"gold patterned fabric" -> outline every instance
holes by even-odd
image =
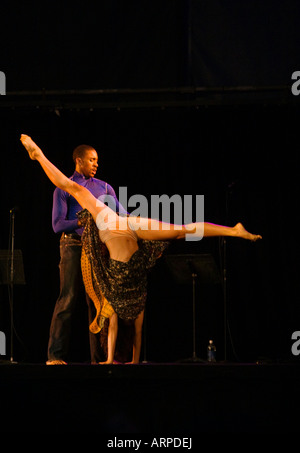
[[[136,319],[139,314],[144,309],[147,296],[147,274],[169,244],[167,241],[150,241],[142,240],[138,241],[139,248],[132,256],[128,262],[117,261],[110,258],[107,248],[100,240],[97,227],[91,215],[86,209],[77,214],[81,222],[85,226],[82,238],[82,255],[81,262],[83,278],[87,293],[94,302],[97,314],[90,326],[90,330],[95,333],[99,332],[102,328],[104,324],[105,318],[109,318],[115,311],[121,319],[128,320]]]
[[[93,321],[90,325],[89,328],[92,333],[98,333],[102,328],[104,324],[105,318],[109,318],[114,312],[113,308],[108,302],[101,292],[98,292],[98,296],[94,289],[95,276],[93,276],[93,270],[90,261],[87,256],[84,249],[82,249],[81,262],[82,274],[86,292],[92,300],[95,306],[96,310],[96,315]]]

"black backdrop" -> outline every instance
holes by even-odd
[[[297,229],[298,173],[299,158],[293,146],[297,133],[297,115],[294,107],[255,107],[185,110],[136,110],[113,112],[62,112],[60,118],[54,113],[11,114],[2,119],[5,132],[1,137],[6,166],[1,178],[2,202],[1,249],[7,248],[9,215],[9,209],[15,205],[21,208],[16,214],[16,247],[23,250],[27,286],[18,288],[15,310],[17,327],[30,344],[29,355],[40,357],[45,348],[51,314],[58,291],[58,238],[51,229],[51,211],[53,187],[44,176],[37,164],[29,160],[19,143],[19,132],[26,132],[32,135],[57,165],[69,176],[72,172],[71,151],[76,143],[89,142],[98,150],[100,158],[99,176],[113,185],[118,193],[118,186],[128,186],[128,196],[141,192],[150,199],[150,194],[205,194],[205,219],[217,223],[244,222],[248,229],[263,234],[263,241],[255,244],[240,240],[229,240],[227,244],[228,286],[228,309],[231,331],[238,357],[243,360],[261,356],[290,357],[290,336],[297,328],[299,280],[297,274]],[[176,287],[166,276],[168,271],[161,260],[150,279],[148,322],[152,327],[148,329],[150,357],[163,360],[176,355],[185,342],[183,353],[189,353],[191,290]],[[200,318],[208,325],[218,320],[217,334],[222,351],[222,325],[223,307],[222,291],[212,288],[199,303],[204,312]],[[219,266],[219,239],[207,239],[198,243],[174,243],[168,253],[212,253]],[[199,335],[204,346],[208,334],[203,327]],[[215,311],[209,312],[211,303],[215,304]],[[170,335],[169,342],[160,339]],[[228,197],[228,210],[226,210],[226,193]]]
[[[252,2],[243,6],[238,2],[103,2],[95,15],[96,2],[73,2],[72,8],[45,3],[34,10],[20,2],[4,3],[3,14],[10,26],[2,36],[1,70],[6,73],[8,93],[1,109],[1,250],[8,247],[9,209],[16,205],[16,247],[23,251],[26,285],[15,290],[15,327],[22,342],[16,339],[17,360],[45,361],[50,320],[59,289],[58,272],[58,238],[51,229],[52,187],[36,164],[28,159],[19,142],[20,133],[28,133],[36,140],[55,164],[69,176],[73,171],[71,152],[78,143],[89,143],[98,150],[100,161],[98,176],[113,185],[118,194],[118,186],[127,186],[129,196],[139,192],[150,198],[151,194],[205,194],[205,220],[217,223],[244,222],[248,230],[263,234],[263,241],[254,245],[237,239],[227,241],[227,263],[228,285],[227,310],[232,343],[228,337],[228,355],[231,360],[248,361],[261,357],[277,360],[298,360],[291,355],[291,335],[299,326],[298,238],[297,223],[299,155],[297,149],[299,106],[291,92],[276,92],[275,86],[290,86],[292,72],[299,69],[296,26],[299,12],[295,2]],[[163,258],[150,275],[146,330],[148,360],[171,361],[190,356],[192,351],[191,318],[191,290],[177,285],[172,279]],[[64,104],[64,93],[57,93],[56,104],[45,96],[32,100],[23,90],[57,89],[177,88],[191,84],[198,87],[213,86],[235,87],[251,85],[259,89],[265,86],[274,87],[273,96],[253,100],[251,89],[234,103],[218,94],[212,105],[204,99],[173,106],[170,98],[152,107],[142,98],[138,106],[130,102],[108,107],[97,107],[74,94],[71,108]],[[198,288],[197,311],[197,349],[203,357],[209,337],[213,336],[217,344],[219,359],[224,357],[223,297],[221,285]],[[212,253],[218,266],[223,249],[219,239],[207,239],[198,243],[173,243],[168,253]],[[73,343],[75,360],[87,360],[86,315],[84,304],[78,314]],[[1,317],[0,330],[9,333],[7,288],[2,286],[0,309]]]
[[[29,4],[19,1],[3,1],[1,11],[2,22],[1,33],[1,70],[6,73],[8,90],[74,89],[143,88],[181,87],[191,83],[197,86],[267,86],[288,85],[293,71],[299,69],[299,5],[296,0],[280,1],[274,0],[243,2],[224,0],[195,0],[133,1],[114,0],[101,2],[91,1],[74,1],[71,5],[61,2],[33,2]]]

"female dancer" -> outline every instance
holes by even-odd
[[[96,318],[90,326],[90,330],[95,333],[99,332],[103,326],[105,318],[109,318],[108,343],[108,354],[106,363],[113,363],[118,326],[117,317],[135,320],[135,334],[132,363],[138,363],[139,359],[141,343],[141,331],[146,297],[147,273],[166,247],[170,240],[184,238],[186,234],[197,234],[201,237],[222,236],[229,236],[242,238],[253,241],[261,239],[260,235],[250,234],[240,222],[233,227],[222,226],[204,222],[199,222],[180,226],[154,220],[129,216],[125,217],[118,216],[113,210],[97,199],[84,187],[69,179],[48,160],[41,150],[29,136],[21,134],[21,141],[32,160],[37,160],[48,177],[54,185],[67,192],[75,198],[84,210],[79,213],[80,222],[86,226],[82,238],[83,245],[82,262],[83,277],[87,292],[94,302],[97,310]]]

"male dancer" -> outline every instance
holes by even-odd
[[[75,198],[57,187],[53,196],[52,226],[55,233],[61,233],[60,246],[60,293],[55,306],[51,323],[48,347],[48,358],[47,365],[66,364],[68,354],[71,331],[72,319],[83,285],[81,271],[81,236],[83,229],[76,215],[82,208]],[[104,181],[95,178],[98,166],[98,155],[95,149],[88,145],[80,145],[73,150],[73,158],[75,165],[75,171],[70,179],[85,187],[97,198],[109,195],[115,199],[117,212],[128,214],[119,203],[112,187]],[[89,332],[91,363],[99,362],[99,340],[96,335]],[[94,318],[94,304],[87,295],[89,324]]]

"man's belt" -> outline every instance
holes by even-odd
[[[62,233],[62,238],[75,239],[81,241],[81,236],[75,233]]]

